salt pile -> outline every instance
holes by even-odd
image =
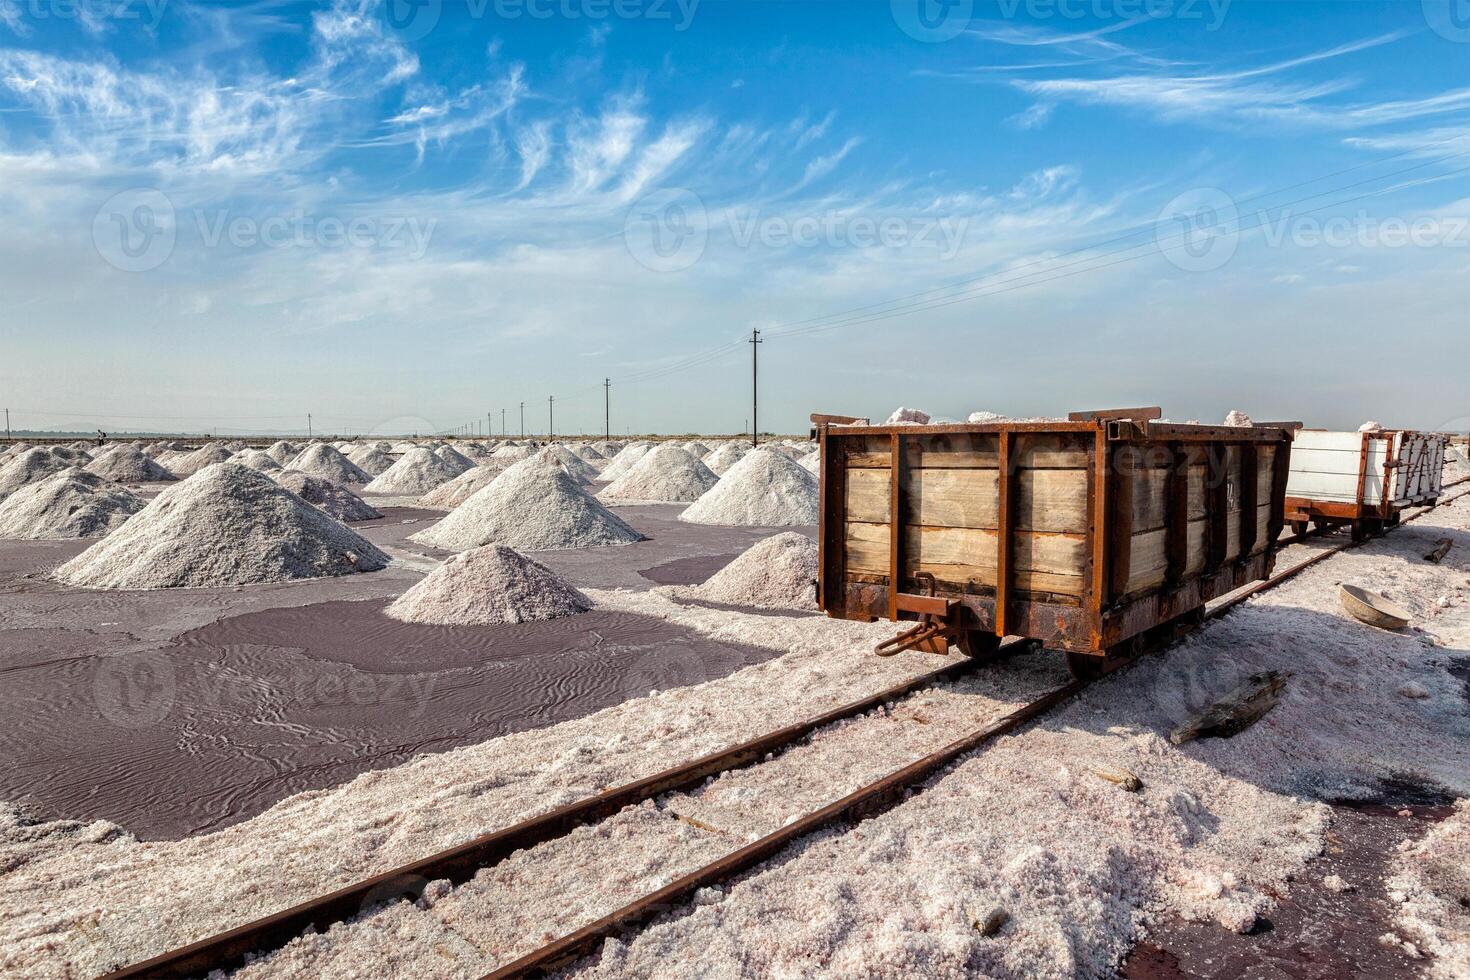
[[[458,476],[459,472],[428,448],[415,447],[404,455],[387,470],[375,478],[364,487],[364,492],[388,494],[421,495]]]
[[[44,449],[36,448],[27,450],[10,458],[0,469],[0,500],[4,499],[24,486],[41,480],[67,468],[71,465]]]
[[[473,443],[465,443],[456,447],[458,452],[465,457],[472,463],[477,464],[490,458],[491,453],[484,445]]]
[[[821,456],[820,451],[816,451],[809,454],[798,461],[802,467],[815,476],[819,474],[821,462]]]
[[[86,471],[117,483],[163,482],[177,480],[176,476],[138,449],[131,446],[118,446],[97,457],[84,467]]]
[[[1384,429],[1381,424],[1375,421],[1370,420],[1362,424],[1358,430],[1361,433],[1376,433],[1380,432]]]
[[[265,452],[284,468],[302,449],[289,441],[280,440],[270,446]]]
[[[75,443],[69,446],[51,446],[48,451],[55,457],[67,463],[82,466],[91,461],[93,456],[85,449],[86,443]]]
[[[581,483],[586,484],[598,479],[599,475],[598,469],[562,445],[555,444],[542,451],[540,455],[552,457],[561,464],[569,473]]]
[[[611,460],[624,448],[624,444],[614,441],[599,441],[591,444],[591,448],[598,452],[602,458]]]
[[[457,475],[473,468],[475,464],[471,459],[452,447],[448,446],[442,446],[434,450],[436,455],[455,470]]]
[[[652,446],[647,443],[631,443],[617,453],[607,465],[601,471],[600,478],[605,481],[613,482],[627,474],[638,461],[651,450]]]
[[[702,460],[707,467],[718,476],[722,476],[749,451],[749,447],[739,443],[724,443],[715,449]]]
[[[405,454],[417,448],[421,448],[417,444],[409,441],[401,441],[391,446],[387,452],[399,455]]]
[[[383,515],[354,494],[336,482],[313,476],[295,469],[288,469],[272,477],[277,483],[336,520],[343,522],[352,522],[380,519]]]
[[[360,446],[347,453],[347,459],[371,477],[375,477],[385,472],[393,465],[394,461],[380,446]]]
[[[711,447],[698,440],[692,440],[684,444],[685,449],[701,459],[711,451]]]
[[[816,609],[813,581],[817,578],[817,544],[811,538],[796,532],[784,532],[758,542],[702,585],[690,591],[690,595],[705,601],[762,608]]]
[[[892,413],[884,424],[890,425],[901,424],[928,424],[931,418],[929,414],[922,411],[901,406]]]
[[[600,494],[604,499],[655,502],[693,502],[714,486],[720,479],[684,448],[671,444],[664,444],[648,452],[623,475],[604,489]]]
[[[375,571],[386,567],[390,559],[374,545],[258,472],[226,462],[205,468],[188,480],[169,487],[118,530],[57,570],[55,577],[59,582],[79,587],[109,589],[148,589],[234,586]]]
[[[308,475],[340,485],[352,483],[367,484],[374,478],[351,462],[333,447],[325,444],[318,444],[308,448],[290,461],[285,468],[299,471]]]
[[[507,467],[498,462],[488,462],[473,468],[419,498],[418,503],[420,507],[448,511],[453,510],[500,476]]]
[[[231,457],[230,462],[270,475],[280,472],[284,468],[264,450],[247,449],[240,452]]]
[[[1233,409],[1227,414],[1223,424],[1230,427],[1250,427],[1254,424],[1251,418],[1244,413]]]
[[[481,490],[467,499],[440,522],[412,536],[409,540],[450,551],[464,551],[494,542],[529,551],[562,550],[627,544],[641,540],[643,536],[584,490],[571,475],[557,465],[549,465],[537,458],[514,465]]]
[[[211,465],[228,460],[234,454],[221,443],[209,443],[195,451],[167,461],[163,464],[179,478],[188,477]]]
[[[384,610],[388,616],[404,622],[443,625],[488,625],[543,621],[577,614],[593,608],[590,600],[550,569],[504,545],[492,544],[453,556]]]
[[[492,452],[492,459],[508,463],[514,463],[528,458],[531,454],[531,450],[514,443],[510,443]]]
[[[593,446],[586,444],[580,444],[570,448],[570,451],[582,459],[595,467],[606,462],[607,457]]]
[[[121,525],[145,506],[143,500],[126,489],[98,475],[76,467],[71,467],[37,482],[24,486],[0,502],[0,538],[16,538],[33,540],[102,537]]]
[[[690,523],[747,526],[784,526],[816,524],[818,514],[818,483],[811,473],[785,455],[769,449],[758,449],[749,453],[727,471],[717,484],[679,515],[679,519]]]

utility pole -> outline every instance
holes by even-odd
[[[520,437],[523,441],[525,437],[525,432],[524,411],[525,405],[524,401],[520,401]]]
[[[752,347],[752,415],[751,420],[752,446],[757,447],[759,442],[758,421],[758,346],[763,343],[759,330],[753,328],[750,343]]]
[[[554,441],[554,396],[548,396],[549,423],[548,436],[548,442]]]
[[[605,396],[605,441],[610,440],[610,379],[606,377],[604,382]]]
[[[8,443],[11,439],[10,411],[7,407],[5,410],[6,426],[6,437]]]
[[[313,432],[312,419],[312,415],[308,412],[308,439],[312,438]]]
[[[506,408],[501,408],[502,422],[502,438],[506,438]]]

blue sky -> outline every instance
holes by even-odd
[[[1018,415],[1157,402],[1171,418],[1219,419],[1229,409],[1329,426],[1384,424],[1470,429],[1464,370],[1470,356],[1470,9],[1441,2],[1204,0],[898,0],[868,3],[659,0],[434,0],[212,3],[176,0],[0,0],[0,341],[0,396],[15,425],[232,431],[318,429],[387,432],[440,430],[526,405],[529,428],[543,429],[551,395],[559,431],[601,431],[603,378],[611,378],[614,430],[738,432],[749,417],[749,331],[761,328],[762,427],[801,432],[811,411],[883,415],[901,403],[955,418],[980,409]]]

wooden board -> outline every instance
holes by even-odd
[[[931,527],[976,528],[994,529],[998,527],[998,469],[912,469],[903,474],[903,491],[910,524]],[[1024,470],[1017,474],[1015,517],[1019,529],[1081,534],[1087,530],[1087,475],[1081,470]],[[872,523],[887,523],[890,511],[890,469],[860,468],[849,471],[846,492],[847,519]]]
[[[907,526],[904,534],[905,574],[928,570],[941,582],[967,587],[993,589],[997,582],[997,536],[994,530],[962,528],[935,528]],[[1017,532],[1012,542],[1016,589],[1080,597],[1087,549],[1082,535]],[[887,576],[889,569],[889,527],[862,522],[848,522],[846,535],[848,571],[866,576]]]

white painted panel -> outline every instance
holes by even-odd
[[[1293,457],[1299,449],[1314,449],[1343,451],[1358,454],[1361,450],[1362,433],[1354,432],[1310,430],[1300,430],[1293,443]]]
[[[1293,468],[1289,476],[1287,491],[1288,496],[1336,502],[1355,502],[1357,498],[1357,489],[1358,479],[1356,474],[1333,474],[1306,472],[1299,472]]]
[[[1351,452],[1325,449],[1304,449],[1294,446],[1291,452],[1291,471],[1339,474],[1350,474],[1356,479],[1361,460],[1361,448],[1354,448]]]

